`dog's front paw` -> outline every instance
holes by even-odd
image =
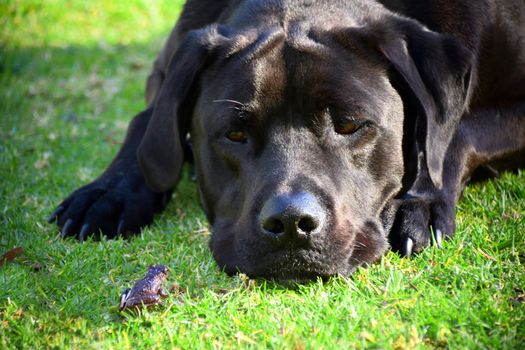
[[[390,233],[389,238],[392,249],[406,256],[419,252],[432,244],[441,247],[443,239],[452,237],[455,232],[455,205],[453,200],[448,200],[442,196],[436,196],[431,199],[427,197],[408,197],[402,200],[397,212],[393,227]]]
[[[152,222],[155,213],[163,209],[169,199],[171,193],[155,193],[148,188],[141,175],[134,174],[116,175],[103,177],[75,191],[58,206],[48,219],[49,222],[56,222],[60,228],[62,237],[73,236],[83,242],[89,234],[98,237],[101,233],[112,239],[118,235],[126,236],[139,232],[141,228]]]

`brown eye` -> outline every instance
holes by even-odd
[[[338,134],[347,135],[351,134],[357,131],[361,126],[361,125],[356,122],[352,121],[344,121],[346,122],[339,123],[335,125],[335,130]]]
[[[247,141],[247,136],[245,132],[243,131],[235,130],[227,133],[226,136],[230,141],[235,142],[239,142],[243,143]]]

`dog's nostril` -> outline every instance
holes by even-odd
[[[263,223],[263,227],[265,230],[275,234],[279,234],[284,232],[285,228],[284,224],[278,219],[274,218],[270,218]]]
[[[313,231],[319,226],[319,222],[313,218],[306,216],[308,217],[304,217],[298,222],[297,226],[300,230],[308,233]]]
[[[304,244],[310,241],[311,238],[322,231],[326,217],[325,211],[316,198],[312,194],[305,192],[283,194],[271,198],[264,204],[259,215],[259,223],[262,233],[265,238],[270,239],[272,243],[284,244],[292,242],[298,244]]]

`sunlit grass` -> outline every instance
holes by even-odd
[[[523,348],[525,344],[525,221],[525,173],[505,174],[501,179],[468,188],[458,208],[458,234],[453,241],[447,241],[442,250],[430,249],[409,260],[390,253],[378,264],[359,271],[350,279],[340,278],[289,288],[268,281],[250,280],[242,276],[230,278],[218,270],[207,247],[209,232],[192,183],[185,177],[168,210],[140,235],[128,241],[121,240],[79,243],[59,239],[57,229],[43,221],[57,203],[74,189],[96,177],[116,153],[130,118],[144,107],[143,86],[152,62],[180,10],[180,1],[6,1],[0,3],[1,18],[0,83],[0,254],[14,247],[24,247],[24,254],[0,269],[0,348],[280,348],[423,348]],[[168,284],[179,283],[181,292],[172,294],[163,307],[136,315],[118,313],[118,297],[121,290],[143,275],[149,264],[162,263],[171,267]]]
[[[141,42],[149,40],[152,36],[164,32],[174,23],[181,8],[182,0],[139,0],[129,1],[123,0],[101,1],[36,0],[4,0],[0,3],[2,34],[2,40],[21,46],[44,46],[88,45],[100,42],[115,44],[127,45],[137,41]]]

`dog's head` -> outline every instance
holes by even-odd
[[[182,141],[190,131],[202,204],[213,228],[211,246],[216,262],[229,273],[240,271],[255,276],[302,279],[339,274],[348,275],[359,266],[377,260],[387,249],[394,197],[408,187],[418,172],[426,172],[436,187],[440,185],[444,154],[465,104],[470,70],[470,54],[452,38],[429,31],[414,22],[392,17],[380,22],[365,23],[354,27],[321,27],[292,24],[286,28],[270,26],[265,28],[234,30],[230,27],[214,26],[190,32],[171,60],[166,80],[156,102],[153,116],[138,152],[141,167],[149,185],[155,190],[164,191],[173,187],[178,179],[183,160]]]

